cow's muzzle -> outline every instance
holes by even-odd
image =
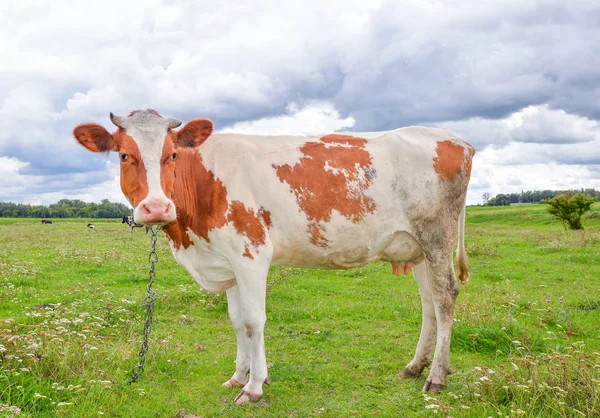
[[[156,200],[152,200],[147,202],[141,202],[138,209],[137,214],[134,213],[134,220],[137,223],[148,225],[164,225],[173,221],[176,219],[175,207],[171,201]]]

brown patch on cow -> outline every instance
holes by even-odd
[[[145,167],[137,144],[132,137],[127,134],[124,129],[118,129],[113,135],[116,139],[119,145],[119,156],[128,155],[125,161],[120,157],[120,184],[122,192],[127,198],[133,207],[137,207],[139,204],[148,194],[147,172]]]
[[[465,160],[465,149],[462,145],[457,144],[450,140],[446,140],[437,142],[436,152],[437,156],[434,160],[434,168],[439,178],[439,182],[454,182],[463,169],[463,164]],[[465,167],[470,175],[470,165],[468,162],[469,167]]]
[[[168,225],[163,228],[168,238],[172,243],[175,249],[179,250],[182,245],[186,249],[193,244],[186,230],[186,226],[177,221]],[[179,219],[179,212],[178,217]]]
[[[175,164],[177,178],[174,184],[174,193],[173,200],[177,209],[177,221],[163,228],[177,250],[182,245],[187,249],[192,243],[186,232],[186,228],[190,228],[194,233],[207,242],[211,242],[207,234],[213,229],[224,226],[227,222],[226,214],[228,210],[227,191],[221,180],[217,179],[212,172],[207,170],[202,161],[200,154],[194,149],[180,149]]]
[[[258,212],[259,214],[263,219],[267,228],[270,228],[272,226],[271,215],[270,211],[266,210],[265,209],[261,207]]]
[[[244,253],[241,255],[244,257],[246,257],[250,259],[254,259],[254,258],[250,252],[248,247],[246,245]]]
[[[241,201],[233,201],[230,206],[230,210],[227,216],[227,221],[232,223],[238,233],[247,237],[255,248],[265,244],[266,234],[265,229],[261,220],[260,209],[257,214],[253,209],[247,209]]]
[[[330,242],[322,234],[326,229],[318,223],[314,222],[315,223],[310,223],[308,227],[310,236],[309,241],[314,245],[323,248],[327,248]]]
[[[319,142],[307,142],[300,149],[303,155],[299,162],[292,166],[286,164],[279,166],[273,165],[280,180],[288,184],[300,208],[310,221],[308,229],[310,243],[325,249],[330,243],[322,234],[325,230],[323,223],[331,220],[333,210],[337,210],[341,215],[355,223],[359,222],[369,213],[373,213],[376,206],[374,201],[363,193],[372,185],[372,179],[364,173],[372,166],[372,157],[365,149],[367,139],[336,134],[324,136]]]
[[[166,196],[171,196],[174,186],[175,176],[175,172],[176,160],[173,160],[173,155],[175,152],[175,146],[168,136],[164,142],[163,145],[161,160],[161,171],[160,178],[161,186]]]

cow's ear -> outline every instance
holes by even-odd
[[[194,119],[186,124],[183,128],[176,132],[177,136],[175,142],[175,146],[179,148],[192,147],[192,148],[197,147],[203,143],[211,134],[213,130],[213,124],[210,120],[204,119]]]
[[[83,124],[76,127],[73,132],[74,136],[79,143],[89,150],[95,152],[101,152],[118,151],[119,149],[118,143],[114,137],[103,127],[97,124],[89,123],[87,124]]]

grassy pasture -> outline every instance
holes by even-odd
[[[342,271],[273,268],[269,277],[266,346],[272,384],[266,387],[263,401],[237,408],[232,401],[238,391],[219,386],[234,372],[235,338],[228,319],[224,296],[207,294],[199,289],[171,255],[164,237],[158,242],[157,305],[146,370],[137,384],[126,386],[110,383],[124,381],[137,360],[143,317],[142,303],[147,282],[149,239],[140,228],[131,237],[126,226],[115,221],[94,221],[97,230],[88,230],[86,220],[56,220],[53,225],[40,225],[39,220],[0,218],[0,415],[32,417],[72,416],[77,417],[176,417],[181,409],[196,416],[268,417],[427,416],[475,417],[600,416],[600,205],[584,217],[585,231],[564,231],[560,222],[551,220],[542,205],[494,208],[469,208],[467,212],[467,243],[472,273],[471,281],[461,289],[456,310],[451,359],[455,372],[448,379],[449,388],[437,397],[421,393],[425,375],[416,380],[401,380],[394,375],[412,358],[420,330],[420,301],[413,277],[393,277],[390,265],[376,262],[364,268]]]

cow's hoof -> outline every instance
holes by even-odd
[[[408,378],[417,378],[419,377],[421,373],[414,372],[408,368],[406,367],[396,375],[399,377]]]
[[[235,404],[239,405],[250,402],[257,402],[261,399],[262,395],[260,394],[255,394],[242,390],[235,399]]]
[[[230,379],[222,384],[223,387],[233,388],[237,387],[241,387],[245,386],[245,385],[233,378]]]
[[[446,385],[439,383],[434,383],[429,379],[428,379],[422,389],[423,392],[428,392],[435,395],[440,393],[446,386]]]

